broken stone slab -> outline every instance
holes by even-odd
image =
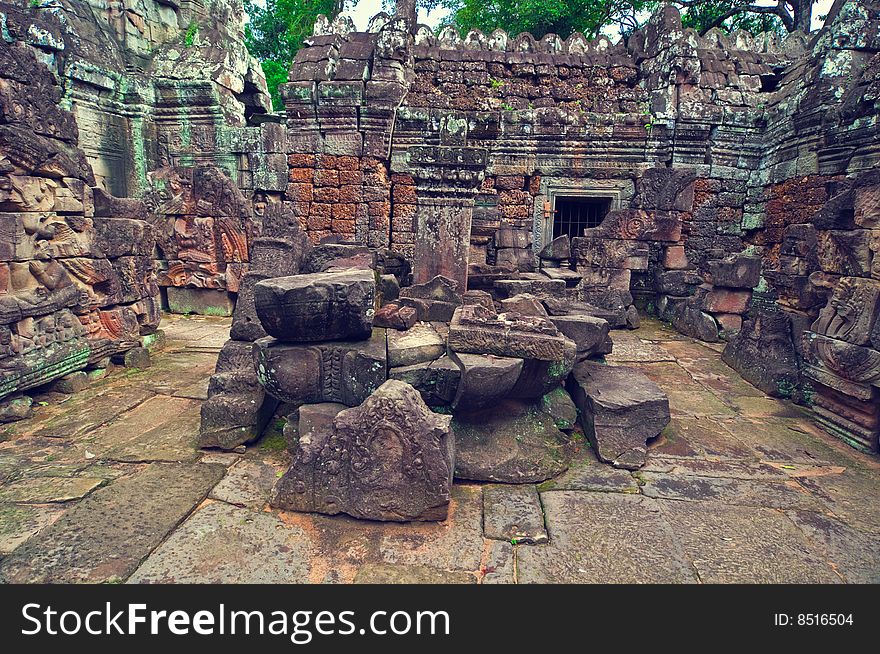
[[[542,298],[542,303],[550,316],[584,315],[606,320],[611,328],[618,328],[627,326],[626,308],[606,308],[597,306],[587,302],[562,298]]]
[[[521,294],[529,294],[541,297],[558,297],[564,294],[566,287],[566,282],[561,279],[551,279],[541,274],[524,273],[519,279],[504,279],[495,281],[494,288],[500,297],[505,298]]]
[[[554,261],[568,260],[571,256],[571,245],[569,236],[564,234],[554,239],[545,245],[540,251],[538,256],[542,259]]]
[[[541,270],[542,274],[552,280],[560,280],[566,283],[566,287],[575,287],[583,280],[583,276],[579,273],[564,267],[552,267],[544,266]]]
[[[787,313],[774,309],[765,309],[763,304],[761,310],[755,312],[752,318],[744,323],[741,330],[728,343],[722,353],[722,361],[735,370],[747,381],[772,397],[791,397],[800,387],[800,369],[798,352],[792,335],[793,329],[792,320]]]
[[[575,428],[578,420],[578,411],[571,397],[565,389],[560,387],[555,389],[541,398],[541,409],[553,419],[555,424],[560,430],[567,431]]]
[[[523,360],[518,358],[498,357],[489,355],[467,354],[451,352],[450,357],[461,369],[461,378],[453,404],[456,409],[475,409],[493,405],[511,391],[519,378],[523,368]]]
[[[201,406],[201,421],[198,443],[200,448],[218,448],[229,450],[253,441],[261,435],[277,406],[277,400],[268,396],[258,383],[254,362],[254,348],[253,343],[229,340],[224,346],[218,358],[215,374],[211,378],[208,388],[208,398]]]
[[[456,310],[451,323],[448,338],[449,350],[464,353],[491,354],[496,356],[534,359],[548,361],[559,361],[565,358],[567,339],[560,335],[556,327],[547,319],[537,316],[527,316],[511,312],[497,315],[481,306],[467,305]]]
[[[51,387],[54,392],[70,395],[80,392],[86,389],[90,382],[88,374],[83,371],[76,371],[65,376],[55,381]]]
[[[392,367],[414,365],[420,363],[433,361],[444,355],[446,351],[446,342],[429,323],[420,322],[405,331],[390,330],[387,339],[388,365]]]
[[[33,413],[33,399],[26,395],[20,395],[15,397],[8,397],[0,401],[0,423],[16,422],[30,417]]]
[[[22,545],[0,563],[0,580],[6,583],[95,583],[124,580],[206,496],[210,490],[225,474],[226,468],[219,464],[196,463],[192,464],[152,464],[131,476],[122,478],[94,492],[64,513],[58,520]]]
[[[543,304],[540,299],[530,294],[522,294],[501,300],[501,308],[503,312],[515,312],[525,316],[540,317],[547,317],[547,312]]]
[[[245,274],[241,280],[238,297],[232,317],[232,325],[230,331],[230,337],[240,341],[253,341],[268,336],[262,325],[256,311],[254,287],[257,283],[272,278],[268,275],[251,271]]]
[[[508,395],[513,398],[524,399],[535,399],[541,397],[563,383],[571,371],[576,361],[576,347],[573,341],[566,340],[563,356],[560,360],[551,361],[536,359],[524,359],[521,373],[514,387]]]
[[[678,332],[705,342],[718,342],[718,326],[714,318],[700,309],[691,300],[676,303],[672,311],[672,325]]]
[[[112,357],[113,363],[121,364],[130,369],[143,370],[150,368],[152,365],[151,355],[148,349],[143,347],[138,346],[130,349],[123,353]]]
[[[462,303],[466,305],[473,304],[480,305],[492,311],[495,311],[495,306],[493,298],[489,292],[482,290],[467,290],[462,296]]]
[[[589,362],[582,362],[576,365],[568,382],[568,390],[580,412],[581,424],[600,460],[625,469],[637,469],[645,464],[647,453],[646,441],[660,434],[670,420],[669,404],[668,399],[658,386],[640,371],[631,368],[605,365]]]
[[[373,272],[369,270],[354,270],[334,273],[321,273],[275,278],[257,282],[254,287],[254,300],[257,314],[265,331],[279,340],[287,342],[311,342],[366,339],[370,337],[375,309],[376,286]]]
[[[349,342],[344,341],[296,345],[269,338],[256,340],[254,352],[259,383],[271,395],[279,400],[296,404],[326,402],[337,402],[356,407],[387,380],[386,330],[377,328],[368,340]]]
[[[375,314],[373,323],[375,327],[381,327],[398,330],[409,330],[418,320],[418,310],[411,306],[402,306],[395,302],[391,302],[382,306]]]
[[[392,274],[383,274],[378,277],[377,286],[377,292],[382,304],[396,300],[399,296],[400,290],[400,285],[397,278]]]
[[[332,431],[315,431],[309,442],[299,442],[291,467],[277,483],[271,504],[279,509],[333,514],[344,513],[357,518],[388,521],[444,520],[447,516],[452,478],[455,444],[450,427],[451,417],[432,413],[413,387],[401,381],[388,380],[360,406],[342,411],[334,418]]]
[[[475,263],[470,263],[468,269],[468,289],[492,289],[496,281],[503,279],[514,279],[518,277],[519,273],[513,266],[504,266]]]
[[[344,404],[333,402],[325,402],[313,404],[304,404],[287,417],[282,432],[285,441],[290,452],[295,452],[299,442],[307,443],[319,433],[331,430],[333,421],[338,413],[346,408]]]
[[[232,505],[251,508],[258,511],[263,509],[268,501],[272,489],[277,479],[275,467],[258,460],[242,459],[231,466],[224,477],[210,492],[209,497]]]
[[[369,268],[374,265],[374,255],[366,246],[342,243],[323,243],[310,249],[305,258],[303,269],[308,273],[315,274],[325,272],[332,268],[342,269],[360,267]]]
[[[541,410],[539,405],[513,400],[499,400],[492,407],[477,411],[456,411],[452,423],[456,441],[455,477],[461,479],[510,483],[535,483],[547,480],[565,471],[578,447],[576,440],[557,428],[552,418]]]
[[[488,485],[483,487],[484,534],[487,538],[508,541],[515,544],[540,544],[548,542],[549,538],[544,523],[543,512],[538,494],[534,485]]]
[[[389,378],[403,381],[411,385],[419,391],[427,405],[433,407],[450,406],[454,401],[461,377],[461,368],[446,355],[434,361],[425,362],[409,366],[396,367],[389,370]]]
[[[550,319],[560,332],[575,343],[577,347],[577,356],[579,360],[593,356],[607,354],[612,351],[613,344],[609,336],[610,325],[606,319],[584,315],[571,315],[567,316],[555,316]]]
[[[754,255],[737,254],[724,259],[708,262],[708,269],[713,285],[717,287],[723,287],[745,289],[752,289],[759,284],[762,263],[761,257]]]
[[[417,310],[419,320],[428,322],[433,321],[449,322],[456,308],[462,304],[463,300],[457,281],[438,275],[426,283],[409,286],[401,289],[398,302],[403,306],[410,306]]]

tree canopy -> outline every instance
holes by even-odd
[[[245,39],[249,52],[261,62],[273,102],[273,106],[277,111],[283,107],[278,87],[287,80],[287,73],[296,53],[307,37],[311,35],[317,15],[322,14],[332,18],[337,15],[349,4],[355,4],[356,0],[265,0],[264,6],[254,0],[244,0],[249,19],[245,29]]]

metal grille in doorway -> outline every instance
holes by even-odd
[[[585,229],[598,227],[611,208],[611,198],[605,198],[567,196],[556,196],[553,229],[553,239],[566,234],[571,238],[582,236]]]

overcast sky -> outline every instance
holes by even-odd
[[[365,29],[370,19],[382,10],[382,0],[360,0],[356,5],[345,13],[351,16],[356,26],[361,30]],[[428,14],[423,10],[419,10],[419,22],[435,27],[448,12],[441,8]],[[813,14],[813,30],[821,27],[822,21],[817,18],[826,14],[832,5],[833,0],[820,0],[816,4]],[[757,0],[756,4],[763,5],[772,5],[776,4],[775,0]]]

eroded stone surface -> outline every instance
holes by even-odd
[[[197,504],[220,479],[226,470],[223,466],[211,464],[153,464],[137,474],[118,480],[110,486],[94,493],[64,514],[60,519],[21,546],[0,563],[0,578],[9,583],[42,583],[103,582],[125,579],[135,568]]]
[[[291,467],[278,482],[272,501],[273,506],[289,510],[314,511],[331,514],[343,513],[361,518],[379,520],[441,520],[446,517],[452,479],[455,445],[449,425],[451,418],[431,412],[415,389],[404,382],[389,379],[360,406],[341,412],[334,418],[332,430],[312,432],[307,440],[300,438]]]
[[[452,424],[456,442],[455,477],[462,479],[516,483],[531,483],[543,481],[559,474],[567,468],[572,456],[579,446],[575,438],[559,430],[551,417],[541,411],[539,406],[513,401],[503,401],[491,408],[475,412],[456,412]]]
[[[538,494],[533,485],[488,485],[483,487],[484,533],[487,538],[510,541],[514,543],[539,544],[547,542],[548,538],[544,525],[543,512]]]
[[[523,583],[695,583],[696,578],[670,527],[664,519],[655,501],[644,497],[611,493],[586,493],[570,491],[550,491],[541,494],[551,541],[547,545],[517,548],[517,581]]]
[[[303,583],[307,581],[310,568],[311,544],[303,530],[285,524],[273,515],[251,511],[218,502],[202,507],[192,515],[158,548],[143,562],[129,579],[130,583],[252,583],[270,584],[283,583]]]
[[[670,419],[668,399],[659,387],[635,369],[582,362],[576,366],[568,386],[570,392],[581,413],[581,421],[586,434],[601,460],[611,463],[617,467],[635,469],[644,465],[647,453],[646,441],[659,435]]]

